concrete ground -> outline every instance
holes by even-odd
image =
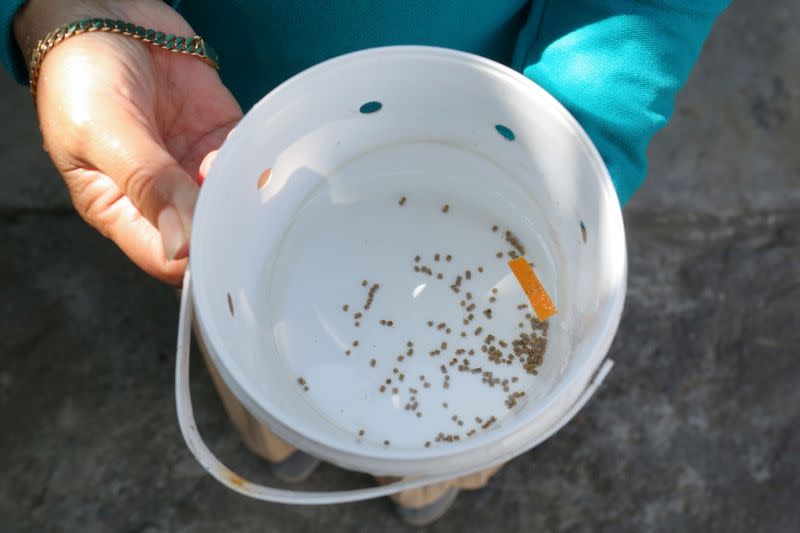
[[[680,95],[674,120],[652,145],[649,181],[625,210],[630,258],[629,294],[622,324],[610,354],[617,364],[592,402],[555,438],[509,464],[484,490],[461,495],[453,510],[430,531],[657,531],[800,532],[800,323],[798,319],[800,292],[800,38],[795,28],[800,6],[796,0],[776,0],[768,3],[738,2],[720,19],[686,90]],[[412,531],[398,522],[386,500],[322,508],[263,504],[238,496],[210,479],[191,457],[177,430],[172,389],[177,305],[173,292],[137,271],[115,247],[87,228],[72,210],[61,183],[42,150],[26,91],[5,80],[0,83],[1,152],[0,186],[0,531],[188,531],[193,532]],[[202,365],[194,365],[194,397],[201,430],[220,457],[255,479],[274,482],[265,464],[247,453],[229,424]],[[369,483],[369,477],[324,466],[302,487],[320,489],[353,488]]]

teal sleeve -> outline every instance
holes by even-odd
[[[515,51],[514,66],[557,98],[576,118],[594,142],[607,166],[620,201],[624,205],[643,181],[646,171],[646,148],[653,135],[666,124],[672,113],[675,95],[685,82],[716,17],[726,8],[731,0],[542,0],[534,3],[528,20],[520,35]]]
[[[27,83],[28,77],[23,58],[15,39],[12,26],[14,17],[19,9],[27,0],[0,0],[0,53],[2,57],[3,66],[13,77],[18,83]]]

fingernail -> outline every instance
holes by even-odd
[[[168,203],[176,209],[181,221],[184,232],[187,240],[192,226],[194,209],[199,190],[197,184],[187,179],[179,182],[178,186],[173,189],[170,199]]]
[[[219,152],[217,149],[208,153],[204,158],[199,168],[199,183],[202,185],[210,170]]]
[[[188,252],[188,234],[185,229],[177,210],[172,206],[168,206],[161,211],[158,217],[158,229],[161,235],[164,254],[169,261],[178,258],[179,253],[183,256]]]

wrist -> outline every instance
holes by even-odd
[[[27,66],[29,65],[33,49],[38,41],[49,32],[59,26],[74,20],[89,17],[104,17],[112,15],[109,3],[101,0],[84,1],[66,0],[28,0],[14,18],[13,29],[16,40]]]
[[[153,27],[165,32],[188,35],[192,33],[191,28],[181,16],[161,0],[28,0],[15,17],[13,28],[15,37],[27,65],[29,66],[33,49],[41,38],[58,27],[83,18],[103,18],[118,19],[144,26]]]

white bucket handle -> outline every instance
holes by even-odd
[[[405,480],[386,485],[354,490],[321,492],[284,490],[253,483],[244,479],[225,466],[207,447],[198,431],[193,412],[189,384],[189,362],[193,306],[190,287],[191,277],[187,267],[183,282],[178,329],[175,382],[176,405],[179,425],[187,446],[204,469],[225,486],[239,493],[259,500],[287,504],[322,505],[360,501],[381,497],[463,476],[488,468],[488,464],[451,474]],[[613,366],[613,361],[606,359],[575,403],[550,429],[536,439],[528,449],[532,448],[551,436],[567,423],[583,406],[593,394]]]

